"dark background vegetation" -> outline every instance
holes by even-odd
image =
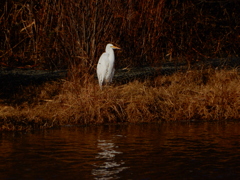
[[[154,66],[159,65],[166,60],[171,60],[177,62],[182,61],[193,62],[197,60],[206,60],[217,57],[225,57],[229,55],[238,56],[240,49],[240,1],[236,0],[182,0],[154,0],[150,1],[142,0],[37,0],[6,0],[0,2],[0,62],[2,66],[13,67],[33,67],[41,69],[58,69],[73,68],[77,67],[81,73],[85,73],[94,72],[99,57],[104,50],[107,43],[111,42],[116,45],[120,46],[123,50],[117,52],[117,67],[136,66]]]

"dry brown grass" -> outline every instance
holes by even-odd
[[[63,85],[63,90],[55,101],[51,102],[53,106],[58,106],[61,110],[56,114],[60,120],[63,116],[67,123],[95,123],[118,122],[149,122],[163,120],[212,120],[235,119],[239,119],[239,90],[240,86],[239,81],[239,76],[237,70],[217,70],[210,69],[202,71],[189,71],[186,73],[179,73],[169,76],[159,76],[152,81],[148,80],[142,83],[137,80],[124,85],[106,87],[102,92],[93,78],[88,79],[83,86],[77,82],[72,82],[66,81]]]
[[[182,1],[176,0],[172,1],[162,0],[155,1],[137,0],[112,1],[100,0],[70,0],[66,1],[62,0],[41,0],[37,1],[31,0],[24,1],[20,0],[6,0],[0,2],[0,15],[1,19],[0,24],[0,64],[13,67],[33,67],[51,69],[73,68],[80,64],[81,65],[83,74],[87,72],[93,72],[98,59],[108,42],[112,42],[119,45],[124,51],[117,56],[122,61],[117,61],[117,66],[125,67],[129,65],[133,67],[139,66],[158,65],[163,63],[164,59],[168,59],[175,61],[181,61],[186,60],[190,62],[216,57],[225,57],[228,55],[238,55],[240,43],[240,23],[239,19],[240,15],[239,11],[240,5],[239,1],[220,0],[206,1],[199,0],[195,1],[189,0]]]
[[[80,83],[78,79],[62,82],[58,95],[54,96],[49,96],[51,92],[49,84],[42,89],[37,97],[40,103],[34,103],[27,105],[16,107],[6,106],[1,108],[0,115],[2,121],[1,130],[18,130],[50,127],[58,125],[75,124],[93,124],[110,123],[129,122],[133,123],[140,122],[170,121],[185,120],[229,120],[240,119],[240,91],[239,76],[237,69],[231,70],[222,70],[209,69],[205,70],[194,70],[183,73],[179,72],[169,76],[161,76],[157,77],[153,80],[147,80],[140,82],[136,80],[127,84],[121,85],[116,85],[105,87],[103,91],[100,91],[96,80],[91,76],[86,76],[85,80]],[[50,87],[55,91],[56,88]]]
[[[163,104],[160,106],[164,107],[163,111],[165,112],[163,116],[165,120],[213,120],[236,119],[239,119],[239,86],[239,76],[236,70],[229,71],[225,70],[215,71],[210,69],[203,73],[201,72],[188,71],[186,74],[176,74],[172,76],[171,84],[167,88],[163,87],[163,90],[160,97],[163,99]]]

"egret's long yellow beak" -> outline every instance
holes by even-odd
[[[111,48],[116,49],[122,49],[116,46],[111,46]]]

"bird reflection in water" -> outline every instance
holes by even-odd
[[[97,153],[96,159],[98,162],[94,164],[95,168],[92,171],[92,175],[94,175],[95,179],[101,180],[105,179],[104,180],[116,179],[118,178],[118,174],[125,169],[129,168],[127,167],[123,167],[124,163],[123,161],[117,162],[116,158],[115,158],[117,154],[121,154],[123,153],[114,149],[119,148],[110,140],[98,140],[97,145],[97,146],[101,151]]]

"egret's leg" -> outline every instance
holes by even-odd
[[[109,81],[111,84],[115,71],[115,69],[113,68]]]

